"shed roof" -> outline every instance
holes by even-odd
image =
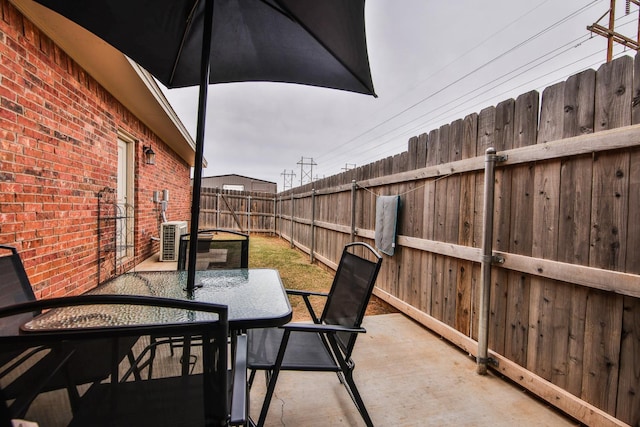
[[[235,174],[223,174],[221,175],[208,176],[201,178],[204,179],[211,179],[229,177],[235,177],[253,181],[256,182],[260,182],[272,184],[277,184],[277,183],[256,178],[249,177],[241,175]]]

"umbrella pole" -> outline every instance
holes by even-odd
[[[195,288],[195,276],[198,238],[200,202],[201,190],[202,169],[205,133],[206,112],[209,80],[213,13],[213,0],[205,0],[204,20],[205,20],[203,35],[201,60],[198,113],[195,158],[192,198],[188,266],[187,285],[186,290],[192,292]]]

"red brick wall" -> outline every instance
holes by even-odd
[[[135,137],[135,195],[135,259],[129,264],[134,265],[157,251],[158,245],[150,236],[158,236],[158,219],[152,197],[153,190],[169,189],[171,197],[167,214],[170,220],[187,220],[189,216],[190,196],[189,166],[181,159],[58,47],[5,0],[0,0],[0,243],[17,247],[38,298],[76,294],[97,285],[97,192],[106,187],[115,188],[117,169],[117,139],[119,129]],[[156,166],[141,164],[142,146],[151,144],[156,154]]]

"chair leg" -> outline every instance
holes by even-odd
[[[345,379],[343,383],[353,401],[361,415],[367,426],[373,427],[373,423],[367,411],[361,396],[359,392],[353,379],[352,371],[343,372],[342,379]]]
[[[251,388],[255,377],[256,371],[257,370],[251,370],[250,375],[248,381],[248,385],[249,389]]]
[[[277,380],[280,371],[279,366],[271,373],[267,389],[259,417],[257,426],[260,427],[264,426],[265,421],[275,388]]]
[[[264,425],[270,404],[273,395],[284,357],[288,341],[290,336],[290,330],[285,330],[280,346],[274,367],[270,374],[266,373],[270,376],[266,393],[257,426],[260,427]]]
[[[358,390],[353,377],[353,372],[355,365],[351,359],[347,360],[340,357],[338,359],[341,370],[337,374],[340,381],[345,387],[351,398],[361,415],[367,426],[373,427],[373,423],[364,404],[364,402]],[[333,336],[330,336],[328,341],[335,354],[341,354],[336,341]]]

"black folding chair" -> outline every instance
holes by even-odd
[[[246,374],[246,365],[237,366],[235,371],[228,370],[228,319],[226,306],[163,298],[122,295],[85,295],[81,296],[41,300],[0,308],[0,320],[25,313],[48,309],[55,309],[43,316],[56,315],[49,328],[45,322],[44,329],[33,329],[24,333],[0,335],[0,345],[45,346],[67,343],[72,347],[79,347],[83,342],[99,340],[105,344],[101,350],[112,357],[110,381],[92,384],[80,399],[69,426],[176,426],[180,425],[209,426],[242,425],[246,420],[246,384],[242,373]],[[202,362],[195,374],[184,375],[179,372],[152,378],[148,380],[119,381],[118,344],[125,338],[146,337],[159,330],[186,336],[197,336],[202,338]],[[205,314],[195,320],[185,321],[183,315],[170,315],[176,310]],[[110,319],[103,324],[77,325],[89,318],[102,316]],[[239,340],[235,351],[246,353],[246,341]],[[68,363],[65,368],[71,378],[78,367]],[[233,358],[237,363],[246,362],[246,356],[239,354]],[[234,373],[237,377],[234,392],[229,373]],[[65,319],[65,324],[76,325],[59,327],[59,316]],[[230,410],[232,397],[238,409]],[[134,305],[134,310],[121,310]],[[0,415],[8,413],[0,409]]]
[[[269,379],[266,394],[258,422],[258,427],[264,424],[280,370],[317,371],[329,371],[336,372],[340,380],[345,386],[365,422],[369,426],[373,425],[353,378],[354,362],[351,356],[358,334],[366,332],[361,325],[382,261],[380,255],[366,243],[356,242],[345,246],[329,294],[324,294],[300,291],[286,291],[292,295],[302,296],[315,323],[290,323],[280,328],[248,330],[249,349],[248,356],[248,367],[250,371],[249,388],[253,382],[257,370],[265,370]],[[309,296],[326,296],[326,302],[321,317],[317,316],[310,303]]]
[[[84,341],[80,346],[71,348],[57,345],[26,347],[20,344],[6,345],[0,352],[0,379],[6,398],[14,400],[9,409],[15,419],[22,417],[28,409],[36,383],[42,392],[67,388],[73,408],[76,406],[78,394],[75,386],[103,380],[110,374],[111,359],[105,356],[101,349],[103,342],[97,341]],[[22,262],[16,248],[0,244],[0,308],[20,303],[35,301],[35,296]],[[17,334],[21,325],[40,313],[38,310],[4,319],[0,323],[0,334]],[[127,357],[133,364],[134,358],[131,349],[137,338],[123,338],[120,343],[119,361]],[[60,368],[67,362],[79,366],[72,381],[64,375]],[[18,377],[17,372],[23,372]]]
[[[249,250],[249,235],[232,230],[216,229],[210,229],[206,230],[199,230],[197,238],[198,242],[197,246],[196,267],[197,270],[205,270],[223,268],[248,268]],[[190,235],[186,234],[181,236],[179,246],[178,270],[185,270],[188,264]]]
[[[198,230],[198,238],[196,262],[196,270],[248,268],[249,252],[249,235],[232,230],[218,229]],[[185,270],[188,264],[190,235],[186,234],[180,237],[178,257],[178,270]],[[169,343],[171,355],[174,355],[174,349],[183,347],[185,341],[179,337],[152,336],[152,344]],[[150,373],[152,373],[155,354],[153,351],[147,364],[150,368]],[[181,363],[194,363],[193,357],[191,361],[181,359]],[[197,339],[190,345],[198,345]]]

